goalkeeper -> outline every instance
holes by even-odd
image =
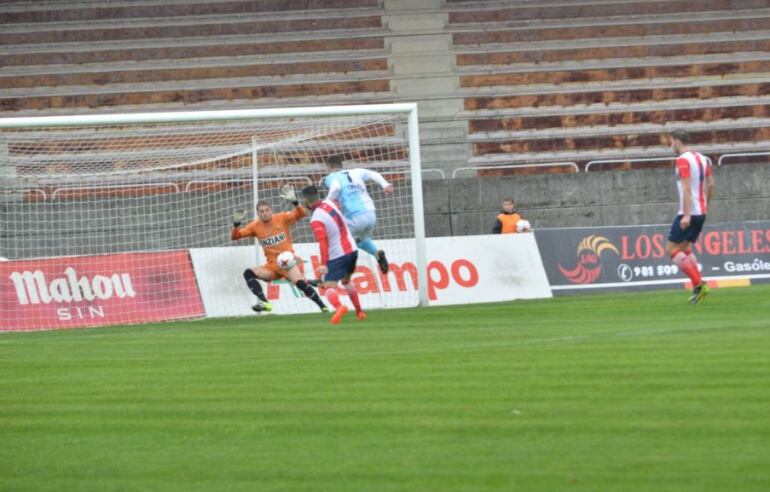
[[[299,205],[294,189],[289,185],[284,185],[281,189],[280,196],[294,205],[294,210],[287,212],[273,213],[273,209],[267,201],[260,201],[257,205],[257,219],[241,227],[246,215],[245,210],[238,210],[233,214],[234,224],[231,234],[231,240],[237,240],[248,237],[256,237],[264,251],[267,262],[257,267],[246,269],[243,274],[248,287],[259,300],[252,308],[255,312],[272,311],[272,305],[267,299],[258,280],[270,282],[284,277],[293,284],[317,305],[322,312],[329,312],[327,308],[316,291],[304,278],[298,266],[302,261],[296,254],[292,265],[285,269],[278,266],[277,258],[280,253],[287,251],[294,253],[292,243],[290,226],[306,215],[305,209]]]
[[[367,192],[366,181],[373,181],[380,185],[386,193],[393,193],[393,186],[384,179],[381,174],[374,171],[360,168],[342,170],[342,159],[338,156],[331,156],[327,161],[327,166],[332,172],[324,178],[323,183],[329,191],[326,199],[338,202],[346,221],[358,247],[362,249],[375,257],[383,274],[388,273],[389,267],[384,251],[378,248],[372,239],[373,232],[376,224],[376,210],[373,201]]]

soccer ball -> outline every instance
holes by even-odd
[[[288,251],[284,251],[278,255],[277,260],[277,264],[281,269],[288,270],[292,268],[297,264],[297,260],[295,256],[292,252]]]
[[[531,227],[530,222],[524,219],[520,219],[516,224],[516,228],[517,232],[527,232],[531,231]]]

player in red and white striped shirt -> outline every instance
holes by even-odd
[[[670,146],[679,156],[676,162],[677,185],[679,193],[679,212],[672,224],[666,247],[673,261],[690,279],[694,287],[690,302],[697,305],[708,293],[710,289],[702,279],[696,258],[690,247],[692,243],[696,242],[705,222],[709,201],[713,193],[714,185],[710,160],[689,146],[689,134],[678,129],[670,134]]]
[[[355,271],[358,255],[358,250],[355,240],[352,235],[339,208],[331,200],[321,200],[317,188],[313,186],[309,186],[300,191],[306,206],[312,211],[310,224],[320,249],[321,264],[317,271],[318,277],[324,279],[320,286],[325,289],[325,295],[336,311],[331,319],[331,324],[337,324],[347,312],[348,308],[341,303],[336,288],[340,281],[347,292],[355,308],[358,319],[362,320],[366,318],[366,313],[361,309],[359,297],[351,281],[352,275]]]

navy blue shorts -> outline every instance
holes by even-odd
[[[685,229],[681,229],[680,222],[682,215],[677,215],[672,224],[668,238],[672,243],[681,243],[685,241],[696,242],[702,230],[706,217],[705,215],[692,215],[690,225]]]
[[[324,281],[338,281],[344,278],[346,275],[351,274],[355,271],[358,256],[358,252],[357,250],[343,256],[342,256],[329,261],[327,266],[328,271],[324,276]]]

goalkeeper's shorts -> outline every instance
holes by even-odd
[[[352,235],[357,241],[369,238],[371,238],[376,224],[376,214],[374,210],[359,213],[349,218],[346,217],[347,224]]]
[[[275,260],[271,261],[267,261],[269,262],[260,266],[270,271],[278,278],[287,278],[288,274],[288,270],[283,269],[278,266]],[[301,257],[294,255],[297,262],[297,266],[303,264],[304,262]]]

